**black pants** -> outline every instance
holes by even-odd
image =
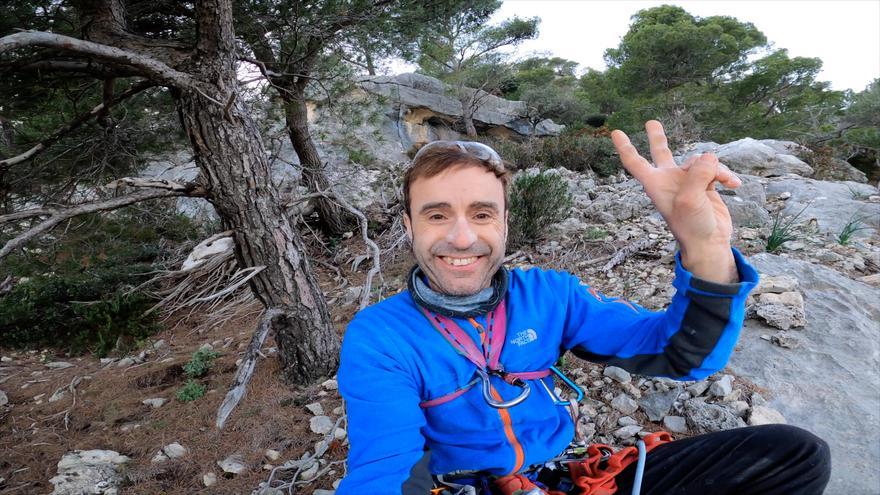
[[[820,495],[830,479],[831,460],[829,447],[825,441],[802,429],[785,425],[767,425],[728,430],[684,439],[659,446],[648,453],[640,495]],[[636,462],[617,476],[618,495],[631,494]]]

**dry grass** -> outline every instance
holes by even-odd
[[[74,357],[37,353],[18,353],[13,363],[4,363],[0,376],[0,388],[8,394],[10,405],[0,408],[0,478],[5,478],[0,492],[16,494],[49,493],[54,489],[49,479],[56,475],[58,461],[71,450],[110,449],[132,458],[126,469],[122,494],[186,493],[249,494],[267,477],[265,449],[281,451],[280,464],[289,459],[298,459],[323,437],[309,431],[310,413],[302,406],[319,400],[328,414],[342,403],[336,392],[326,393],[318,386],[292,388],[278,380],[280,365],[274,354],[260,360],[243,401],[235,408],[222,433],[214,428],[215,414],[235,374],[237,359],[241,356],[259,319],[259,314],[229,320],[200,332],[195,331],[210,315],[197,318],[182,314],[165,322],[165,329],[152,339],[164,339],[165,345],[143,363],[122,370],[113,364],[103,369],[98,359],[91,356]],[[188,404],[177,400],[174,393],[186,380],[182,368],[195,350],[205,343],[218,342],[214,349],[221,353],[210,373],[200,381],[209,389],[205,396]],[[240,454],[250,468],[239,476],[225,478],[216,463],[232,454]],[[190,450],[185,457],[155,465],[149,461],[166,444],[177,442]],[[329,305],[340,336],[358,307],[356,303]],[[386,280],[398,281],[410,266],[409,256],[403,255],[383,267]],[[328,298],[341,296],[333,272],[318,268],[319,280]],[[332,482],[342,476],[341,468],[296,491],[308,495],[316,488],[332,489]],[[48,399],[59,388],[67,387],[77,376],[82,378],[76,389],[76,405],[69,391],[59,400],[49,404]],[[344,460],[348,449],[334,441],[325,459]],[[356,274],[344,269],[344,262],[339,264],[351,285],[362,284],[367,263]],[[76,366],[62,370],[50,370],[43,363],[47,361],[68,361]],[[141,403],[142,399],[163,397],[169,401],[157,410]],[[213,487],[205,488],[201,476],[212,470],[220,480]],[[355,254],[364,250],[358,239],[351,239],[344,248]],[[271,336],[263,347],[264,352],[275,345]],[[276,479],[292,476],[292,472],[277,472]],[[13,355],[11,350],[0,349],[0,355]],[[381,290],[387,295],[392,289],[388,286]]]

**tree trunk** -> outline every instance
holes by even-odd
[[[234,230],[237,258],[241,266],[266,266],[251,282],[255,295],[268,308],[282,310],[284,314],[274,320],[273,327],[281,361],[283,378],[290,383],[304,384],[332,374],[338,365],[339,342],[330,319],[323,295],[306,257],[302,238],[283,211],[279,195],[272,182],[266,153],[257,128],[246,109],[236,102],[227,109],[196,93],[180,91],[176,96],[179,115],[191,141],[209,199],[216,209],[225,229]],[[215,95],[215,99],[222,101],[222,96]]]
[[[376,71],[374,62],[373,57],[369,49],[365,48],[364,51],[366,67],[369,75],[374,76],[376,75]]]
[[[303,181],[308,188],[309,192],[330,191],[330,184],[315,144],[312,140],[308,127],[307,109],[303,95],[291,95],[287,94],[283,97],[287,130],[293,147],[299,159],[302,170]],[[328,198],[316,198],[315,203],[319,218],[321,230],[330,236],[338,236],[352,229],[355,222],[353,217],[345,210]]]
[[[473,114],[475,113],[474,102],[474,96],[468,95],[467,90],[461,91],[460,89],[462,95],[460,99],[462,110],[462,118],[467,136],[472,137],[477,137],[477,132],[473,120]]]

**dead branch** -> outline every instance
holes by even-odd
[[[14,157],[0,160],[0,171],[11,166],[28,160],[34,157],[89,120],[99,116],[121,102],[147,89],[156,85],[151,81],[141,81],[125,91],[107,101],[103,102],[95,107],[91,110],[78,116],[68,123],[61,127],[28,150]]]
[[[159,300],[145,314],[161,311],[165,320],[185,312],[177,321],[178,325],[194,317],[209,316],[193,328],[192,332],[201,332],[232,320],[243,320],[263,311],[263,307],[250,290],[241,290],[247,282],[264,267],[238,268],[234,255],[234,243],[231,230],[214,235],[198,244],[181,264],[181,269],[156,271],[154,277],[133,288],[130,292],[143,290],[154,285],[160,288],[148,292]]]
[[[125,177],[111,182],[103,187],[110,189],[117,189],[124,185],[132,187],[145,188],[165,189],[175,191],[189,191],[193,189],[193,184],[183,184],[163,179],[131,177]]]
[[[641,239],[618,250],[604,266],[601,270],[607,274],[616,266],[622,263],[630,256],[646,249],[654,245],[657,241],[649,239]]]
[[[347,415],[342,415],[335,423],[333,428],[325,434],[323,441],[316,444],[314,453],[308,452],[300,459],[287,461],[283,465],[273,468],[266,482],[261,482],[259,488],[253,492],[257,495],[264,495],[286,491],[291,494],[296,486],[307,484],[316,480],[331,469],[334,465],[345,464],[345,461],[333,461],[315,474],[312,478],[305,480],[297,480],[301,472],[313,466],[327,451],[337,429],[343,422],[347,421]],[[277,471],[295,471],[289,481],[274,480]],[[273,481],[282,484],[272,487]]]
[[[178,71],[160,61],[148,56],[102,44],[62,35],[52,33],[36,31],[24,31],[0,38],[0,53],[24,47],[40,47],[57,49],[82,55],[95,57],[100,60],[111,62],[136,69],[143,75],[161,84],[182,89],[197,90],[203,84],[189,74]]]
[[[255,369],[258,354],[267,336],[273,320],[277,316],[283,314],[282,310],[272,309],[265,312],[258,327],[254,333],[228,392],[218,410],[215,426],[218,430],[222,428],[232,411],[244,396],[249,381]]]
[[[112,210],[140,202],[154,199],[181,196],[193,196],[198,194],[185,191],[148,189],[106,200],[86,203],[68,207],[54,208],[39,208],[39,217],[47,214],[51,216],[39,224],[7,242],[0,250],[0,259],[4,258],[30,240],[50,230],[65,220],[81,215],[95,212]],[[19,218],[23,214],[28,212],[18,212]],[[4,218],[0,216],[0,223],[4,222]]]
[[[371,257],[373,262],[373,266],[368,272],[366,276],[361,294],[361,300],[359,309],[364,309],[369,303],[369,298],[371,291],[372,278],[381,271],[380,262],[380,250],[373,240],[369,237],[368,230],[368,222],[366,216],[359,210],[353,206],[339,194],[332,193],[325,193],[328,198],[334,199],[337,203],[357,217],[361,231],[362,238],[371,251]]]

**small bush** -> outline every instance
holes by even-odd
[[[566,181],[556,174],[542,172],[535,174],[521,174],[513,182],[510,193],[510,204],[509,239],[512,246],[517,246],[537,241],[549,225],[565,219],[573,203]]]
[[[113,350],[118,340],[133,341],[145,338],[160,328],[154,315],[142,316],[154,303],[147,294],[139,292],[124,296],[126,291],[146,280],[146,273],[166,266],[169,260],[177,258],[176,247],[193,244],[207,234],[189,219],[174,212],[173,203],[160,203],[103,215],[94,214],[80,216],[57,239],[49,235],[0,261],[0,273],[28,279],[16,285],[12,291],[0,297],[0,345],[18,348],[50,347],[71,353],[92,352],[102,357]],[[0,246],[19,232],[13,229],[0,230]]]
[[[776,251],[786,242],[798,239],[800,237],[794,232],[795,222],[806,209],[809,204],[788,220],[784,220],[781,215],[781,212],[777,212],[773,219],[773,223],[771,227],[771,231],[768,237],[766,245],[766,251],[772,253]]]
[[[207,388],[193,379],[189,379],[184,386],[179,389],[176,394],[177,399],[182,402],[188,402],[196,400],[205,395]]]
[[[215,351],[206,349],[199,349],[198,351],[194,352],[189,362],[183,366],[184,371],[187,376],[191,378],[198,378],[204,376],[212,367],[216,359],[220,354]]]
[[[531,138],[522,142],[518,142],[510,140],[498,140],[487,144],[494,148],[505,161],[509,164],[511,169],[516,170],[521,170],[540,166],[542,164],[541,149],[541,140],[536,138]]]
[[[100,356],[104,356],[113,349],[119,337],[125,336],[140,339],[147,337],[158,329],[157,321],[153,315],[144,316],[144,312],[153,304],[153,300],[141,293],[126,295],[120,291],[121,286],[131,281],[131,273],[120,268],[70,275],[42,275],[20,283],[10,292],[0,299],[0,345],[21,348],[40,346],[58,347],[72,353],[90,351]]]
[[[586,238],[592,240],[597,240],[607,238],[610,232],[600,228],[592,227],[587,230],[586,234]]]
[[[215,351],[207,349],[198,349],[192,356],[189,362],[183,366],[184,373],[188,378],[187,382],[176,392],[177,399],[183,402],[190,402],[202,397],[206,392],[206,387],[197,382],[196,378],[204,377],[213,366],[214,362],[220,354]]]
[[[562,167],[575,171],[583,172],[591,170],[601,177],[607,177],[617,172],[620,168],[619,159],[615,149],[609,137],[603,136],[565,134],[560,136],[543,139],[541,154],[543,163],[547,167]]]
[[[857,215],[859,214],[854,214],[850,219],[843,227],[837,238],[837,242],[842,245],[848,245],[855,233],[864,230],[868,230],[869,228],[863,225],[863,221],[867,218]]]

